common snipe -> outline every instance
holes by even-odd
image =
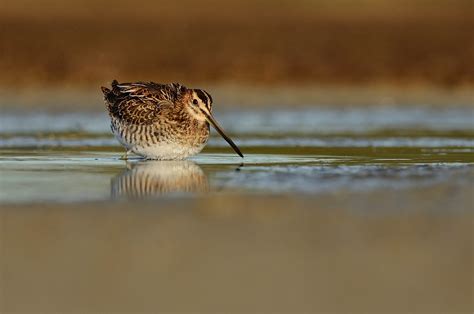
[[[111,129],[118,140],[126,149],[125,160],[130,152],[132,152],[148,159],[171,160],[182,159],[199,153],[207,143],[210,132],[209,124],[213,125],[220,135],[226,140],[239,156],[243,157],[241,151],[225,133],[212,115],[212,98],[206,91],[199,89],[189,89],[182,85],[176,83],[170,84],[159,84],[151,82],[119,83],[114,79],[111,90],[105,87],[101,87],[111,120]]]

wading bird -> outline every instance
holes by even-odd
[[[111,119],[111,129],[118,140],[126,149],[126,153],[122,158],[127,159],[130,151],[147,159],[168,160],[179,160],[199,153],[207,143],[210,132],[210,123],[217,131],[230,145],[239,156],[243,157],[241,151],[225,133],[212,115],[212,98],[206,91],[199,89],[189,89],[182,85],[176,83],[170,84],[159,84],[151,82],[118,83],[115,79],[112,83],[112,89],[101,87],[109,115]]]

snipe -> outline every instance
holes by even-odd
[[[119,83],[114,79],[111,90],[105,87],[101,87],[111,120],[111,128],[118,141],[126,148],[125,160],[130,152],[132,152],[148,159],[169,160],[183,159],[198,153],[203,149],[209,138],[211,124],[230,145],[239,156],[243,157],[241,151],[225,133],[212,114],[212,97],[206,91],[199,89],[189,89],[182,85],[176,83],[170,84],[159,84],[151,82]]]

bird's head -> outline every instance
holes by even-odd
[[[212,114],[212,103],[213,101],[211,95],[205,91],[200,89],[190,89],[189,92],[188,97],[185,98],[188,111],[190,115],[199,121],[205,122],[206,121],[212,125],[217,131],[229,144],[239,156],[244,157],[240,150],[231,139],[227,136],[222,128],[215,119]]]
[[[189,97],[187,97],[187,102],[188,112],[196,119],[200,121],[208,121],[207,116],[212,116],[212,97],[206,91],[199,89],[190,89],[189,92]]]

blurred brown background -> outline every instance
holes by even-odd
[[[31,86],[93,86],[113,79],[219,83],[272,84],[297,84],[304,83],[356,85],[377,83],[402,86],[420,84],[448,88],[471,86],[474,82],[474,0],[356,0],[298,0],[220,1],[214,0],[186,1],[98,1],[90,0],[52,1],[23,0],[19,1],[2,1],[0,5],[0,83],[4,88]]]

